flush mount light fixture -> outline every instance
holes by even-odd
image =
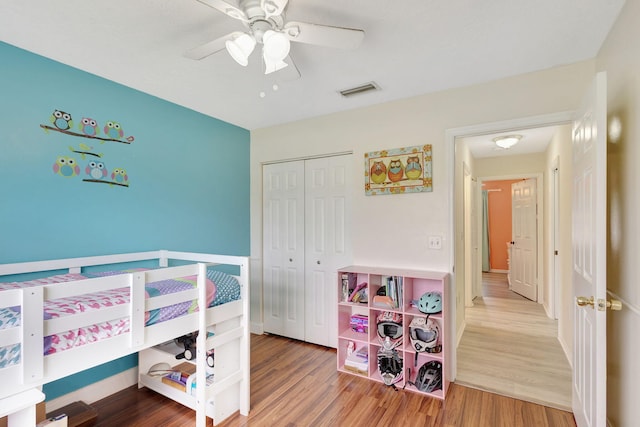
[[[508,149],[512,147],[519,142],[522,137],[522,135],[513,134],[513,135],[500,136],[492,139],[493,142],[499,147],[504,149]]]

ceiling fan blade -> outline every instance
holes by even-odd
[[[197,0],[206,5],[218,10],[227,15],[233,18],[238,19],[242,21],[248,21],[246,14],[242,10],[237,7],[222,0]]]
[[[363,30],[306,23],[302,22],[290,21],[284,25],[284,34],[292,41],[330,47],[344,49],[356,49],[361,43],[365,34]]]
[[[281,15],[287,5],[288,0],[261,0],[261,7],[265,13],[266,18],[273,16]]]
[[[184,53],[184,56],[190,59],[199,60],[211,55],[221,50],[225,49],[225,42],[232,39],[244,33],[237,31],[223,36],[213,40],[205,44],[198,47],[192,49]]]
[[[289,65],[285,68],[279,76],[280,81],[290,81],[295,80],[301,77],[300,72],[292,58],[289,56],[287,56],[284,61]]]

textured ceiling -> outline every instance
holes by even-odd
[[[350,51],[298,43],[292,43],[291,55],[302,77],[291,80],[291,73],[280,72],[264,76],[260,56],[254,52],[246,69],[238,66],[224,50],[199,61],[184,58],[184,52],[230,32],[245,30],[241,23],[195,0],[114,0],[101,2],[81,0],[1,0],[0,5],[0,40],[16,46],[250,130],[437,91],[484,82],[588,59],[595,57],[625,0],[524,0],[456,1],[406,0],[394,2],[375,0],[347,0],[331,2],[315,0],[290,0],[286,13],[287,20],[292,20],[361,29],[365,31],[364,41],[358,49]],[[344,99],[337,91],[374,81],[382,90]]]

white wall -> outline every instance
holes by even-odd
[[[638,425],[640,418],[640,407],[637,403],[640,387],[640,284],[638,272],[640,245],[640,174],[638,166],[640,158],[640,25],[640,1],[627,1],[614,27],[610,33],[596,59],[597,69],[606,71],[608,79],[608,115],[609,125],[616,116],[621,121],[622,129],[619,139],[609,134],[608,155],[608,229],[607,272],[608,288],[623,301],[623,309],[619,312],[610,312],[608,316],[608,337],[607,354],[608,360],[607,403],[608,417],[614,425],[620,427]]]
[[[453,271],[452,243],[453,193],[453,150],[445,145],[446,129],[572,110],[578,106],[584,90],[594,73],[594,62],[586,61],[579,63],[474,86],[436,93],[253,131],[251,135],[251,254],[253,261],[260,264],[262,247],[261,166],[263,162],[347,151],[353,151],[356,174],[354,193],[354,219],[353,223],[354,263],[363,264]],[[364,196],[364,153],[381,149],[424,144],[433,144],[433,192],[427,193],[380,196]],[[261,277],[254,276],[252,282],[252,322],[257,325],[262,319],[261,307],[258,302],[262,294]],[[443,250],[429,250],[426,243],[428,235],[442,235]]]
[[[476,167],[474,171],[474,175],[480,177],[493,177],[518,176],[528,174],[543,173],[546,166],[546,159],[543,153],[537,153],[533,154],[517,155],[505,157],[496,157],[476,159]]]

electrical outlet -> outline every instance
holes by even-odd
[[[442,237],[440,236],[429,236],[428,239],[428,243],[429,249],[434,249],[438,250],[442,249]]]

